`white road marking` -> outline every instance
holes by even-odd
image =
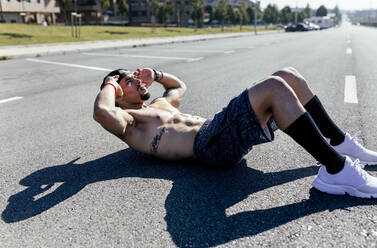
[[[163,51],[176,52],[193,53],[222,53],[225,51],[221,50],[207,50],[209,49],[203,50],[199,50],[191,49],[193,50],[185,49],[165,49],[157,48],[153,49],[147,48],[137,48],[137,50],[135,49],[121,49],[121,51],[128,51],[126,52],[133,51]]]
[[[21,99],[24,97],[20,97],[19,96],[15,97],[5,99],[1,100],[0,99],[0,104],[3,103],[12,101]]]
[[[174,60],[185,60],[189,62],[190,62],[202,59],[203,57],[196,58],[180,57],[171,57],[157,56],[141,55],[123,54],[112,54],[94,53],[82,53],[83,55],[96,56],[115,57],[120,57],[139,58],[157,59]]]
[[[65,66],[70,67],[80,68],[93,70],[102,71],[114,71],[111,69],[102,68],[96,67],[86,66],[75,64],[66,63],[58,62],[49,61],[36,59],[28,58],[29,59],[25,59],[28,61],[40,63],[50,64],[57,65]]]
[[[255,47],[256,46],[252,46],[248,47],[248,49],[254,49]]]
[[[350,44],[351,42],[351,40],[347,40],[347,43]]]
[[[355,76],[351,75],[346,75],[345,78],[345,85],[344,98],[344,102],[347,103],[358,103],[357,93],[356,78]]]
[[[196,58],[187,60],[187,62],[193,62],[198,61],[203,59],[205,57],[200,57]]]
[[[228,51],[224,51],[224,54],[230,54],[236,52],[234,50],[230,50]]]
[[[351,48],[347,48],[346,50],[346,54],[352,54],[352,49]]]

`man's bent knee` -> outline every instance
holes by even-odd
[[[292,67],[288,67],[279,70],[272,74],[273,76],[277,76],[281,77],[286,78],[285,80],[289,79],[302,78],[302,76]]]
[[[258,92],[266,96],[267,97],[273,97],[279,95],[286,94],[290,94],[294,93],[292,89],[289,85],[282,77],[276,76],[270,76],[265,79],[253,87],[252,87],[248,90],[251,91],[255,88],[259,91]],[[265,94],[262,93],[264,92]]]
[[[277,76],[282,78],[293,88],[304,87],[308,87],[307,83],[303,76],[298,73],[294,68],[290,67],[289,67],[287,68],[286,68],[279,70],[273,74],[273,76]]]
[[[274,76],[269,76],[266,80],[266,82],[265,82],[267,86],[268,87],[272,90],[277,90],[275,91],[279,92],[287,90],[291,91],[292,90],[288,83],[286,81],[283,77],[272,75]]]
[[[261,81],[249,89],[249,96],[250,102],[254,110],[261,125],[264,126],[270,118],[272,113],[272,108],[277,104],[289,102],[293,100],[297,100],[297,96],[291,87],[287,83],[283,78],[276,76],[270,76],[265,79]]]

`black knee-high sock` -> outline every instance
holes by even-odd
[[[317,96],[314,96],[304,107],[309,113],[315,122],[322,134],[326,137],[330,139],[330,144],[334,146],[337,145],[341,144],[344,140],[345,136],[345,133],[335,124],[326,111]]]
[[[321,134],[318,128],[308,112],[305,112],[288,127],[283,131],[291,137],[300,145],[322,164],[326,166],[326,170],[331,174],[334,174],[342,170],[344,166],[345,158],[335,151],[326,141]]]

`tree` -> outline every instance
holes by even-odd
[[[209,14],[209,23],[212,23],[212,21],[214,17],[214,9],[211,5],[207,5],[204,10],[205,10],[205,12]]]
[[[203,0],[191,0],[192,8],[191,16],[195,23],[196,23],[195,28],[196,26],[195,30],[196,32],[197,28],[201,27],[203,24],[204,9],[203,6],[204,5]]]
[[[226,13],[227,12],[226,18],[228,23],[237,24],[237,18],[236,14],[232,5],[228,4],[226,8],[227,9]]]
[[[110,5],[110,0],[99,0],[100,4],[102,8],[102,9],[106,10],[109,9]]]
[[[278,22],[279,20],[279,11],[277,6],[275,5],[268,4],[265,10],[264,11],[263,19],[265,23],[270,24],[274,24]]]
[[[159,5],[158,0],[147,0],[147,3],[150,7],[151,18],[152,28],[152,32],[156,31],[155,30],[155,24],[156,20],[155,20],[158,13],[159,7]]]
[[[247,8],[245,4],[243,2],[239,5],[238,9],[239,21],[240,26],[240,30],[242,30],[242,25],[248,23],[249,21],[249,16],[247,12]]]
[[[116,3],[117,1],[118,8],[120,13],[123,14],[128,13],[129,11],[129,6],[126,0],[117,0]]]
[[[283,24],[287,24],[293,21],[293,14],[291,8],[288,6],[287,6],[283,8],[280,13],[280,19]]]
[[[305,18],[308,18],[308,16],[307,16],[305,11],[304,10],[300,12],[299,12],[297,17],[297,21],[299,22],[303,22]]]
[[[316,16],[327,16],[328,11],[327,10],[325,6],[323,5],[322,5],[317,9],[316,14]]]
[[[333,11],[333,12],[336,16],[336,22],[338,23],[340,22],[342,18],[341,13],[339,9],[338,5],[336,5]]]
[[[254,12],[252,8],[251,7],[247,7],[247,8],[246,10],[249,18],[249,22],[247,23],[252,24],[253,24],[254,20]]]
[[[182,27],[182,20],[184,19],[185,15],[185,5],[183,1],[181,1],[179,7],[179,26]]]
[[[165,0],[163,5],[158,7],[157,15],[159,22],[164,24],[164,27],[167,27],[167,23],[170,15],[173,13],[173,9],[172,2],[169,0]]]
[[[309,5],[309,3],[308,3],[305,8],[304,11],[307,17],[310,18],[311,16],[311,9]]]
[[[218,3],[217,7],[215,11],[215,18],[220,21],[221,25],[221,31],[225,30],[224,29],[224,23],[227,18],[227,8],[228,0],[220,0]]]
[[[67,10],[71,9],[72,7],[72,0],[57,0],[57,2],[61,10],[63,11],[64,23],[67,24],[68,17],[67,16]]]

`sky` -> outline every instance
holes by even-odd
[[[313,9],[317,8],[321,5],[325,5],[325,7],[329,9],[333,9],[337,3],[339,8],[343,10],[350,10],[373,9],[377,9],[377,0],[309,0],[260,0],[262,8],[265,8],[269,3],[278,5],[280,9],[287,5],[291,7],[295,7],[297,2],[297,7],[305,7],[308,2],[310,6]]]

